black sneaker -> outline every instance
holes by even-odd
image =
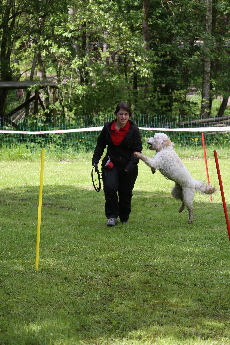
[[[118,222],[119,221],[115,218],[109,218],[107,222],[107,226],[115,226]]]
[[[123,217],[125,218],[120,218],[120,222],[123,223],[128,223],[128,219],[130,218],[127,217]]]

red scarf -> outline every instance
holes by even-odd
[[[111,138],[113,143],[117,146],[122,142],[130,127],[130,121],[127,122],[126,125],[118,130],[115,128],[116,120],[114,120],[112,124],[110,130],[111,128]]]

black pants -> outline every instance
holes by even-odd
[[[110,170],[106,168],[103,169],[103,177],[105,200],[105,214],[107,218],[116,218],[119,216],[121,221],[126,221],[129,219],[129,215],[131,211],[131,206],[132,192],[138,173],[138,168],[137,165],[132,173],[128,172],[125,172],[124,168],[114,167]]]

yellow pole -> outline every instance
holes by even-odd
[[[38,270],[39,254],[40,240],[40,236],[41,218],[42,200],[43,182],[44,164],[44,149],[42,149],[41,154],[41,160],[40,179],[40,184],[39,195],[38,212],[38,216],[37,231],[37,235],[36,250],[35,269]]]

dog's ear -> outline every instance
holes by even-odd
[[[162,149],[163,147],[174,146],[174,144],[170,139],[169,137],[168,137],[164,139],[162,143]]]

